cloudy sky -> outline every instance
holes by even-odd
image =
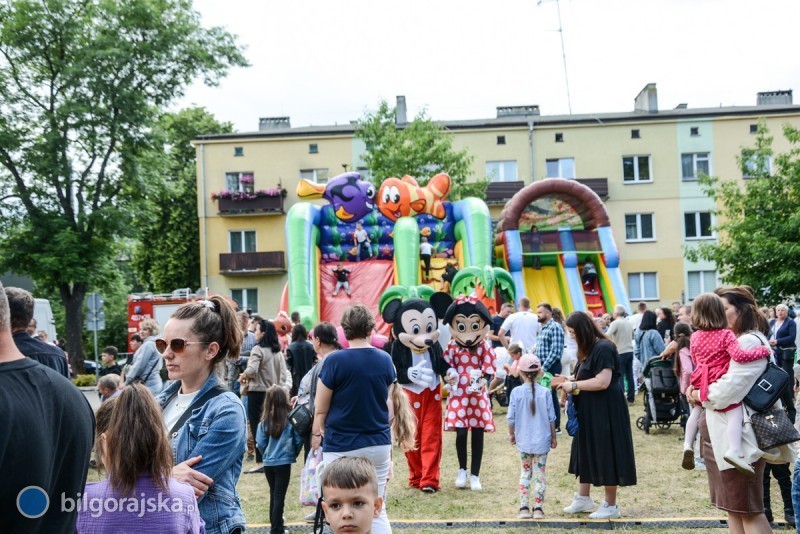
[[[800,9],[798,0],[559,0],[402,0],[195,0],[195,7],[202,15],[204,25],[221,25],[238,36],[252,67],[234,70],[216,89],[194,84],[177,106],[202,104],[219,119],[233,122],[237,131],[256,131],[259,117],[290,115],[293,126],[340,124],[359,118],[383,99],[393,102],[396,95],[406,95],[410,116],[424,108],[436,120],[494,117],[497,105],[539,104],[543,115],[569,113],[558,18],[560,9],[573,114],[633,110],[633,98],[646,83],[657,82],[659,107],[666,110],[684,102],[693,108],[725,105],[754,105],[757,91],[800,88],[800,55],[796,38]]]

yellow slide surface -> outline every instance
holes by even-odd
[[[559,278],[557,268],[550,266],[544,266],[539,270],[528,267],[523,269],[524,274],[526,293],[531,302],[531,308],[535,310],[536,306],[542,302],[548,302],[551,306],[565,309],[562,302]]]

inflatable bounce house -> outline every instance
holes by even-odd
[[[287,213],[286,228],[289,282],[282,301],[281,309],[299,312],[304,324],[309,327],[322,320],[338,324],[344,309],[356,302],[367,305],[376,317],[379,331],[389,333],[379,314],[379,299],[386,289],[394,285],[406,287],[418,286],[422,280],[436,290],[442,287],[441,277],[448,262],[460,268],[473,266],[483,268],[492,264],[492,227],[488,208],[482,200],[470,198],[451,203],[446,200],[451,182],[449,175],[437,174],[423,188],[410,176],[386,179],[377,190],[357,173],[345,173],[332,179],[325,185],[302,181],[298,187],[298,196],[303,199],[324,198],[328,203],[322,206],[307,202],[296,203]],[[420,257],[420,241],[423,236],[432,245],[431,275],[424,279]],[[339,265],[349,271],[350,297],[342,290],[334,297]],[[366,245],[357,245],[356,233],[359,226],[367,234]]]
[[[528,295],[533,305],[544,300],[568,313],[574,311],[586,311],[595,316],[612,311],[615,304],[623,305],[630,312],[628,295],[619,267],[620,259],[605,206],[595,192],[577,181],[558,178],[551,178],[535,182],[516,193],[502,211],[495,240],[495,255],[497,264],[508,269],[514,280],[517,298]],[[582,270],[587,261],[593,263],[596,276],[587,284],[582,278]]]

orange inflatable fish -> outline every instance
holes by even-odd
[[[401,179],[389,178],[383,182],[378,193],[377,205],[381,213],[390,220],[395,221],[404,216],[412,216],[425,213],[440,219],[444,218],[446,213],[443,202],[449,192],[451,185],[451,179],[447,174],[441,173],[432,177],[427,186],[421,188],[413,177],[406,175]]]

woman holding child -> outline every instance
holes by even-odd
[[[726,440],[727,414],[722,410],[741,401],[767,366],[767,359],[760,359],[745,363],[730,362],[729,371],[708,387],[708,397],[699,421],[702,451],[706,467],[712,504],[728,513],[729,531],[735,533],[753,533],[770,532],[771,528],[764,513],[763,487],[762,483],[765,460],[759,457],[760,452],[751,458],[754,476],[745,474],[727,466],[720,471],[711,443],[715,441],[723,447]],[[729,288],[719,288],[714,292],[722,299],[729,328],[737,336],[741,349],[750,349],[768,344],[765,335],[769,330],[765,318],[759,313],[751,288],[744,286]],[[743,448],[749,451],[758,451],[752,432],[745,432],[742,437]],[[778,462],[794,462],[794,453],[787,447],[782,447]],[[697,404],[701,393],[690,385],[686,392],[687,398]],[[711,433],[706,419],[715,418]]]

